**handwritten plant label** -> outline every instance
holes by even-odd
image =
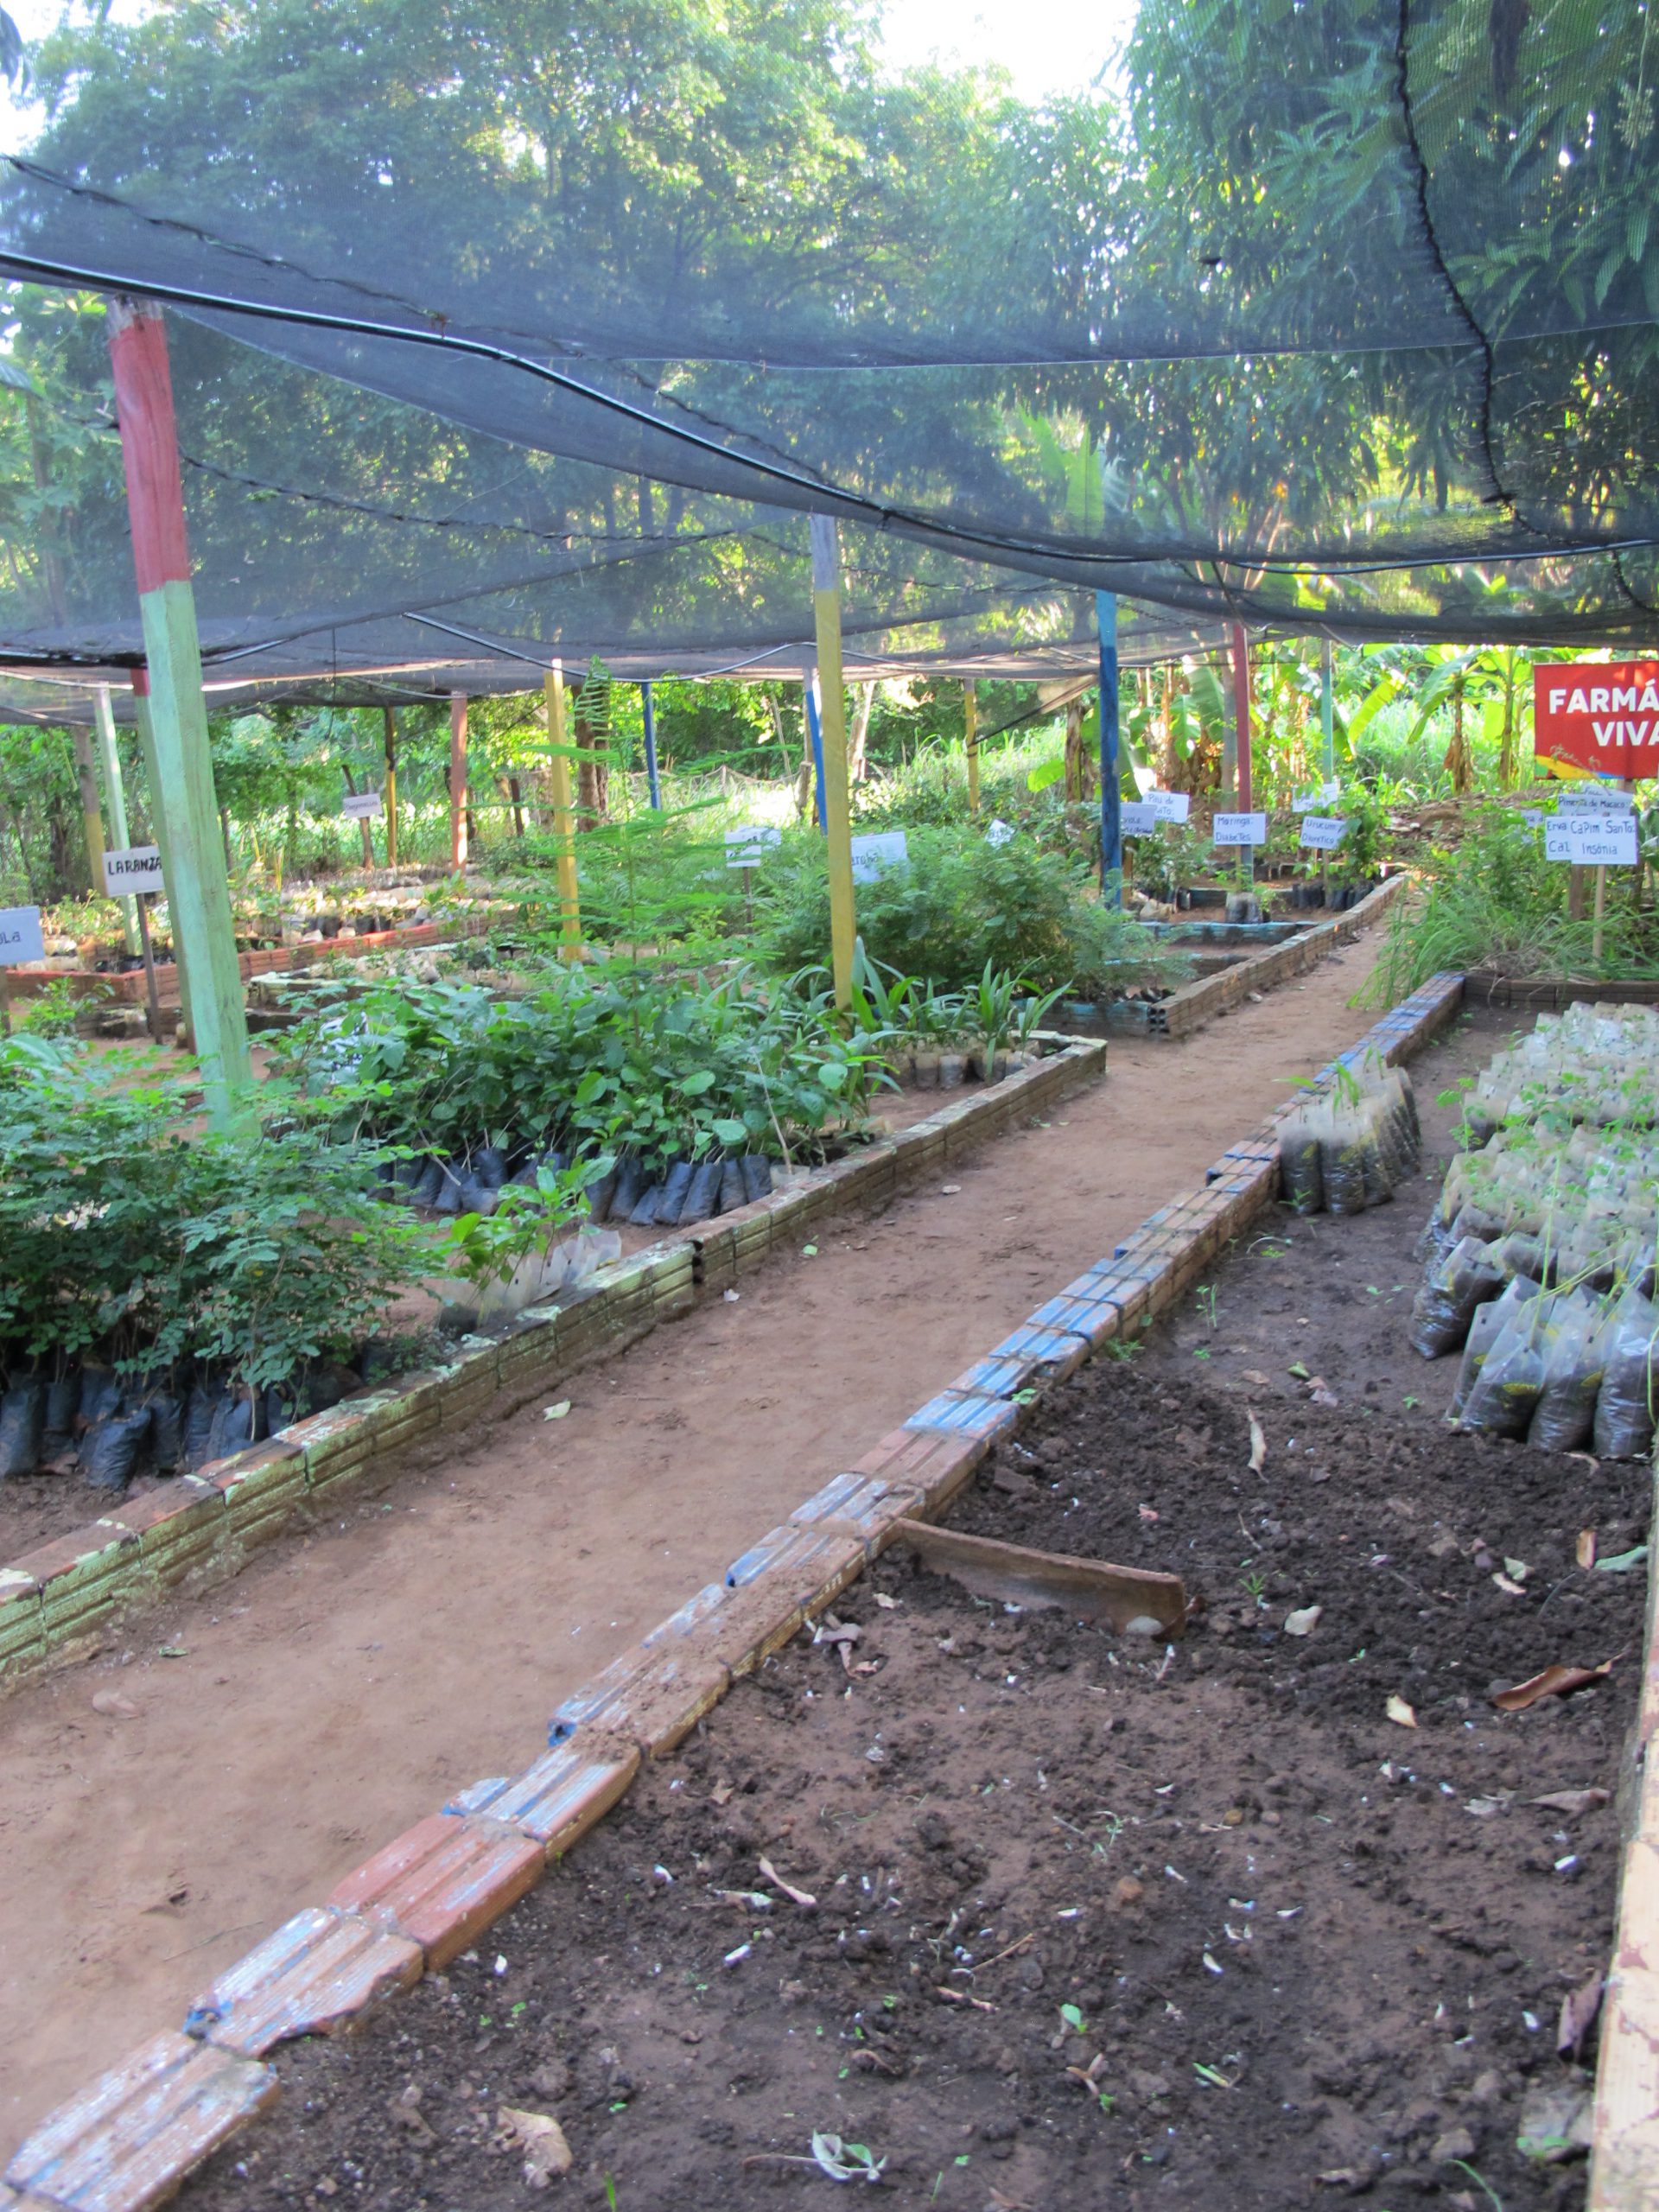
[[[1327,817],[1311,815],[1303,817],[1300,842],[1304,847],[1324,850],[1334,850],[1340,845],[1351,825],[1347,818]]]
[[[38,963],[46,958],[40,909],[35,906],[0,910],[0,965],[15,965]]]
[[[1219,812],[1213,817],[1213,843],[1218,847],[1263,846],[1268,842],[1266,812]]]
[[[346,817],[363,819],[377,819],[382,817],[384,810],[381,794],[378,791],[366,791],[359,794],[348,793],[343,798],[342,810]]]
[[[104,856],[104,878],[106,894],[114,897],[139,893],[161,893],[164,887],[158,846],[108,849]]]
[[[751,868],[760,866],[769,851],[782,844],[782,830],[776,826],[755,825],[725,831],[726,865],[729,868]]]
[[[890,870],[908,866],[907,842],[904,831],[890,831],[853,836],[850,841],[853,879],[856,882],[871,882]]]

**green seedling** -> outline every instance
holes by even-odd
[[[1196,1301],[1201,1313],[1205,1319],[1211,1332],[1214,1333],[1217,1325],[1217,1286],[1212,1283],[1198,1286],[1196,1294]]]
[[[618,2196],[613,2177],[607,2171],[602,2177],[602,2186],[609,2212],[617,2212]]]
[[[1082,2012],[1075,2004],[1068,2003],[1059,2006],[1059,2015],[1063,2022],[1079,2036],[1086,2036],[1089,2031]]]
[[[1405,1409],[1414,1409],[1421,1404],[1421,1399],[1415,1395],[1407,1395],[1402,1401]]]
[[[1142,1347],[1140,1340],[1109,1339],[1103,1348],[1105,1356],[1117,1362],[1125,1363],[1133,1359]]]
[[[1234,2082],[1230,2080],[1217,2068],[1194,2061],[1194,2070],[1198,2078],[1213,2087],[1224,2090],[1231,2090],[1236,2085]]]
[[[1461,2169],[1483,2190],[1496,2212],[1503,2212],[1503,2200],[1487,2181],[1466,2161],[1460,2159],[1451,2159],[1447,2163]]]
[[[1240,1586],[1257,1605],[1261,1606],[1265,1602],[1266,1578],[1258,1572],[1241,1578]]]

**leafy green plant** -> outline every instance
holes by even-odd
[[[607,1154],[560,1170],[539,1164],[533,1185],[510,1184],[501,1189],[492,1213],[469,1212],[454,1218],[448,1230],[448,1256],[459,1273],[478,1288],[512,1274],[528,1259],[539,1253],[544,1259],[559,1235],[588,1217],[588,1187],[614,1164]]]

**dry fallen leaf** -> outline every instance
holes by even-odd
[[[1556,2047],[1559,2055],[1576,2056],[1599,2009],[1604,1985],[1599,1973],[1564,1997],[1559,2020]]]
[[[1388,1698],[1385,1710],[1388,1719],[1403,1726],[1415,1728],[1418,1724],[1414,1711],[1410,1704],[1396,1694],[1391,1694]]]
[[[1565,1695],[1608,1675],[1620,1654],[1592,1669],[1554,1663],[1524,1682],[1493,1694],[1490,1701],[1500,1711],[1515,1712],[1524,1710],[1548,1695]]]
[[[523,2153],[523,2177],[526,2186],[534,2189],[545,2188],[552,2177],[568,2173],[575,2161],[560,2124],[550,2115],[503,2106],[497,2113],[497,2131],[505,2142]]]
[[[1287,1614],[1283,1624],[1284,1634],[1302,1637],[1310,1633],[1317,1624],[1322,1614],[1322,1606],[1315,1605],[1294,1610]]]
[[[1309,1384],[1306,1394],[1310,1403],[1328,1407],[1336,1407],[1338,1402],[1337,1396],[1325,1385],[1321,1378],[1314,1378]]]
[[[1138,1506],[1139,1518],[1147,1524],[1156,1523],[1160,1518],[1158,1511],[1143,1503]]]
[[[1494,1573],[1491,1579],[1497,1586],[1508,1594],[1519,1595],[1527,1594],[1522,1586],[1502,1573]]]
[[[1597,1534],[1593,1529],[1585,1529],[1579,1532],[1575,1549],[1576,1562],[1580,1568],[1588,1569],[1595,1566],[1597,1546]]]
[[[1574,1790],[1566,1790],[1545,1794],[1526,1802],[1535,1806],[1557,1812],[1568,1818],[1579,1817],[1609,1801],[1610,1792],[1605,1789],[1593,1787]]]
[[[136,1704],[117,1689],[104,1689],[94,1694],[91,1701],[95,1711],[106,1716],[125,1719],[138,1717],[139,1709]]]
[[[723,1807],[731,1798],[734,1793],[734,1784],[721,1777],[714,1786],[710,1792],[711,1800],[717,1807]]]
[[[1250,1440],[1249,1468],[1252,1472],[1261,1472],[1264,1465],[1267,1452],[1267,1443],[1262,1426],[1254,1411],[1249,1409],[1248,1415]]]
[[[816,1909],[817,1901],[815,1896],[791,1884],[779,1873],[768,1858],[762,1856],[759,1861],[759,1871],[762,1876],[803,1909]]]
[[[901,1601],[884,1592],[877,1592],[874,1595],[876,1605],[884,1610],[893,1610],[898,1608]]]

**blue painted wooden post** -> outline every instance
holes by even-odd
[[[662,804],[652,686],[647,681],[640,685],[643,711],[645,753],[649,790],[649,804],[653,810],[661,810]]]
[[[816,817],[821,831],[827,830],[823,741],[817,677],[816,673],[808,677],[804,688],[805,711],[814,763]]]
[[[1102,884],[1103,901],[1121,908],[1122,859],[1119,771],[1119,700],[1116,601],[1114,594],[1099,592],[1096,594],[1099,652],[1099,713]]]

